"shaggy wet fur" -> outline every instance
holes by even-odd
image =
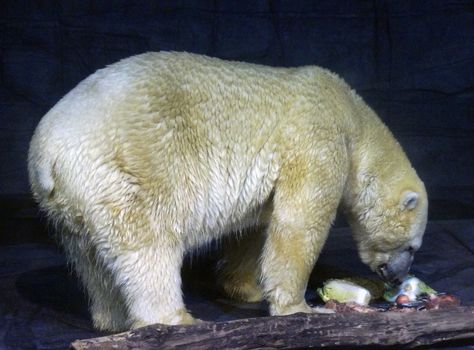
[[[182,301],[180,270],[184,254],[232,232],[238,232],[257,226],[254,234],[243,236],[227,253],[220,265],[221,282],[230,295],[243,300],[254,301],[267,298],[272,315],[320,311],[312,309],[305,302],[304,295],[309,275],[325,242],[338,206],[342,205],[352,226],[362,260],[374,269],[406,249],[419,247],[426,222],[427,199],[425,189],[396,140],[371,109],[336,75],[320,67],[276,68],[221,60],[193,54],[162,52],[131,57],[98,71],[83,81],[46,114],[33,135],[29,155],[29,173],[34,196],[51,220],[59,225],[58,237],[90,296],[93,321],[96,328],[117,331],[153,323],[182,324],[195,322]]]

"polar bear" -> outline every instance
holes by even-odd
[[[314,66],[295,68],[275,68],[239,62],[230,62],[190,53],[161,52],[143,54],[126,59],[98,71],[83,81],[55,105],[41,120],[31,141],[29,152],[29,176],[34,196],[53,223],[58,225],[58,238],[89,294],[91,313],[95,327],[104,330],[119,331],[154,323],[187,324],[196,322],[186,309],[182,299],[180,271],[184,254],[236,232],[250,232],[228,251],[220,265],[222,285],[234,297],[247,301],[268,300],[270,315],[285,315],[300,312],[324,312],[308,306],[304,298],[309,275],[325,242],[339,206],[347,214],[362,261],[388,281],[400,280],[407,273],[415,251],[420,247],[426,223],[428,202],[425,188],[400,146],[380,119],[342,79],[327,70]]]

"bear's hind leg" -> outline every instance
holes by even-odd
[[[136,328],[151,324],[158,323],[173,325],[195,323],[196,321],[186,310],[182,299],[181,282],[181,269],[183,257],[183,248],[162,241],[159,243],[155,242],[147,246],[130,250],[123,250],[117,255],[111,266],[112,273],[125,301],[129,316],[130,328]]]
[[[234,299],[246,302],[257,302],[263,300],[263,294],[262,289],[258,282],[260,275],[260,271],[259,260],[264,242],[264,228],[260,227],[246,233],[241,237],[231,237],[225,241],[223,251],[223,257],[219,262],[218,268],[219,272],[219,283],[227,294]]]
[[[99,276],[92,274],[89,277],[91,286],[88,290],[91,300],[90,309],[94,326],[98,329],[117,332],[120,331],[124,331],[130,328],[127,315],[127,311],[120,294],[116,287],[112,287],[112,282],[104,280],[110,278],[102,278]]]
[[[89,300],[89,307],[93,321],[94,327],[100,330],[117,332],[129,329],[129,325],[127,319],[127,311],[119,292],[118,288],[114,286],[110,275],[104,267],[100,267],[97,257],[94,256],[94,250],[84,240],[75,235],[71,235],[63,238],[62,242],[68,256],[88,294]]]

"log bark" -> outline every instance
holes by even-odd
[[[383,312],[364,314],[355,313],[322,315],[318,314],[297,314],[279,317],[271,317],[251,318],[218,323],[207,322],[189,326],[170,326],[157,324],[110,336],[76,341],[71,344],[72,350],[111,349],[227,349],[254,349],[258,348],[275,349],[290,349],[314,347],[346,347],[380,345],[395,345],[409,348],[424,345],[456,340],[474,339],[474,307],[456,307],[456,308],[409,313]]]

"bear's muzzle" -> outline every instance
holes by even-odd
[[[393,285],[397,285],[401,283],[407,276],[414,258],[414,252],[411,248],[396,255],[394,255],[389,259],[387,263],[380,265],[377,269],[377,273],[387,282]]]

